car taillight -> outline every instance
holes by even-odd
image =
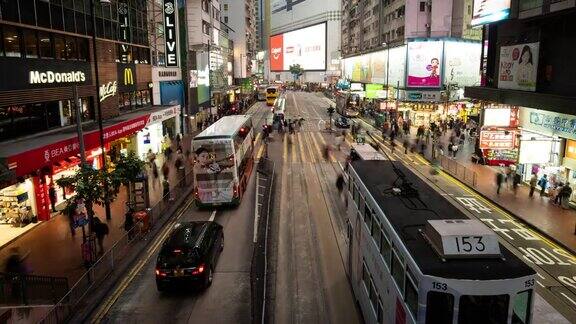
[[[198,187],[195,187],[194,190],[194,195],[196,199],[199,199],[199,196]]]
[[[203,264],[199,265],[196,269],[195,268],[192,272],[193,275],[198,275],[203,273],[205,269],[205,265]]]
[[[158,276],[163,277],[167,275],[167,273],[163,271],[159,270],[161,269],[157,269],[155,270],[156,276]]]
[[[234,197],[238,197],[238,185],[235,183],[233,187],[233,195]]]

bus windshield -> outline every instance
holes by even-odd
[[[266,90],[267,94],[276,94],[277,90],[276,88],[269,88]]]

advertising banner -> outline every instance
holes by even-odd
[[[386,96],[386,92],[383,88],[383,84],[366,84],[366,98],[372,99],[381,98],[385,98]]]
[[[564,138],[576,140],[576,116],[552,112],[522,107],[520,110],[520,124],[524,129],[536,131],[540,133],[552,136],[553,134]]]
[[[480,149],[498,149],[500,150],[505,149],[514,149],[516,146],[516,131],[498,130],[482,130],[480,133]]]
[[[498,21],[509,18],[510,12],[510,0],[474,0],[473,13],[471,23],[472,26],[480,25]]]
[[[370,54],[371,59],[370,64],[370,71],[372,75],[371,80],[372,84],[373,83],[385,84],[387,80],[386,79],[386,69],[388,68],[387,55],[387,51],[380,51],[382,52],[377,52]]]
[[[370,70],[371,66],[370,61],[370,55],[362,55],[354,58],[352,66],[352,73],[351,80],[353,81],[366,83],[371,82],[372,76],[372,71]]]
[[[441,85],[442,62],[443,48],[443,41],[434,41],[424,42],[416,41],[408,43],[408,62],[407,87],[426,88],[440,87]]]
[[[197,92],[198,104],[201,104],[210,101],[210,79],[209,62],[208,53],[198,52],[196,64],[197,68]]]
[[[500,54],[498,88],[505,89],[532,91],[536,91],[537,72],[539,53],[539,42],[534,43],[507,46],[500,47]]]
[[[455,84],[461,87],[464,86],[479,86],[481,78],[480,72],[481,54],[481,42],[464,42],[446,41],[444,51],[445,58],[444,77],[444,84]]]
[[[277,72],[282,71],[289,71],[290,65],[299,64],[304,70],[313,71],[326,70],[326,62],[327,58],[326,45],[326,32],[327,23],[325,22],[319,24],[276,35],[270,37],[270,63],[271,71]]]
[[[390,62],[395,62],[389,65],[388,80],[388,84],[395,87],[399,84],[400,88],[405,87],[406,59],[406,53],[407,47],[404,45],[399,47],[389,48],[390,53],[388,54]]]
[[[166,67],[173,67],[178,66],[177,44],[176,17],[176,7],[175,0],[164,0],[164,25],[165,47]]]

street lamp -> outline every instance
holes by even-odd
[[[99,78],[99,74],[97,54],[96,31],[95,0],[90,0],[92,21],[92,42],[95,74],[96,92],[96,104],[98,117],[99,137],[101,151],[102,163],[102,169],[107,173],[107,165],[104,138],[102,114],[102,109],[100,100],[99,85],[100,85]],[[105,193],[105,212],[107,221],[111,219],[111,214],[109,196],[109,185],[107,181],[104,181],[103,185]],[[110,4],[110,0],[99,0],[101,4]],[[92,220],[90,219],[90,228],[92,228]]]

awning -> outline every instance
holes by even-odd
[[[36,136],[5,143],[0,146],[0,159],[7,168],[16,176],[23,176],[71,156],[80,154],[79,141],[75,126],[53,133]],[[156,106],[119,116],[104,122],[104,141],[107,143],[133,134],[149,125],[180,115],[180,105],[174,106]],[[98,148],[100,144],[100,134],[95,123],[83,129],[84,142],[86,151]]]

